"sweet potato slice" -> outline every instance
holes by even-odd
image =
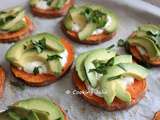
[[[5,73],[3,69],[3,68],[0,67],[0,99],[3,95],[4,87],[5,76]]]
[[[92,45],[99,44],[103,42],[107,41],[113,38],[116,34],[116,32],[110,33],[108,33],[104,32],[98,35],[92,35],[85,40],[83,40],[83,41],[78,38],[78,33],[73,31],[70,31],[65,28],[63,24],[63,20],[62,22],[62,25],[61,26],[62,30],[66,36],[67,36],[72,40],[76,42],[84,44],[88,44]]]
[[[81,81],[75,69],[74,70],[72,76],[73,82],[78,91],[81,91],[82,92],[81,95],[86,101],[92,104],[103,108],[109,111],[113,111],[125,109],[130,107],[136,104],[144,95],[147,88],[147,84],[145,80],[135,80],[133,85],[128,86],[128,92],[130,92],[132,99],[131,103],[129,104],[126,103],[117,98],[113,101],[112,105],[107,105],[107,104],[103,98],[99,97],[94,94],[89,93],[86,91],[88,91],[84,82]]]
[[[24,28],[18,31],[14,32],[0,33],[0,42],[13,42],[17,41],[26,36],[31,32],[33,31],[33,24],[31,20],[28,16],[25,16],[24,18],[26,22],[27,26]]]
[[[154,116],[153,120],[160,120],[160,111],[158,112],[156,112]]]
[[[74,53],[73,46],[66,40],[62,39],[61,41],[64,46],[68,52],[68,55],[67,62],[64,67],[62,72],[61,76],[58,77],[58,78],[52,74],[47,73],[43,74],[38,74],[36,75],[28,73],[22,70],[20,70],[13,66],[11,66],[11,69],[13,73],[15,76],[15,77],[19,78],[29,85],[32,86],[42,86],[47,85],[54,82],[64,75],[71,66],[74,59]]]
[[[44,9],[38,8],[34,6],[31,6],[31,10],[34,15],[37,16],[41,17],[50,18],[62,16],[66,14],[69,9],[74,3],[76,1],[72,0],[69,0],[60,10],[52,9]]]

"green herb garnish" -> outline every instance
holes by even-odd
[[[57,55],[47,55],[47,61],[53,60],[57,60],[62,58],[62,57],[56,54]]]
[[[33,71],[34,75],[36,75],[40,73],[40,68],[42,68],[42,66],[38,66],[34,68]]]
[[[114,43],[113,45],[110,46],[105,49],[108,50],[109,50],[115,47]]]
[[[107,14],[102,12],[99,10],[94,10],[90,8],[86,8],[81,14],[85,16],[88,22],[92,22],[96,24],[97,26],[97,28],[101,28],[104,27],[107,21]]]
[[[118,42],[118,47],[124,47],[125,45],[125,41],[123,39],[119,39]]]
[[[107,80],[113,80],[121,78],[121,75],[116,76],[107,78]]]
[[[93,63],[95,67],[95,69],[90,69],[89,72],[96,72],[102,74],[106,74],[107,72],[107,71],[106,67],[111,66],[112,66],[114,62],[114,58],[111,58],[111,59],[106,62],[107,61],[99,60],[94,60]]]
[[[62,120],[62,118],[60,117],[56,119],[54,120]]]
[[[36,41],[31,41],[32,45],[33,45],[33,49],[35,49],[38,53],[42,53],[47,47],[46,46],[46,39],[44,37],[42,40]]]

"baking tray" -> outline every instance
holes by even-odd
[[[147,80],[148,84],[148,89],[146,94],[142,100],[138,104],[131,108],[127,110],[120,111],[114,112],[108,112],[100,108],[91,105],[86,102],[80,97],[77,95],[73,94],[74,88],[71,78],[72,68],[69,73],[60,80],[55,83],[48,86],[36,88],[37,87],[26,87],[23,91],[18,89],[10,84],[10,80],[16,80],[11,73],[10,69],[9,64],[4,57],[7,50],[11,44],[0,44],[0,63],[6,71],[7,78],[5,84],[5,90],[4,95],[2,99],[0,99],[0,110],[6,109],[7,106],[19,100],[31,97],[44,97],[52,99],[63,107],[66,111],[70,119],[71,120],[151,120],[153,116],[156,111],[160,110],[160,68],[152,68],[149,76]],[[76,56],[82,52],[92,49],[100,47],[106,47],[111,45],[116,42],[121,38],[125,38],[130,35],[131,32],[137,28],[140,24],[149,23],[160,23],[160,10],[159,8],[145,2],[138,0],[130,1],[132,0],[79,0],[76,4],[84,4],[85,2],[90,3],[101,4],[108,8],[112,9],[118,15],[119,21],[119,28],[115,37],[110,41],[97,45],[91,46],[78,44],[71,41],[74,44]],[[60,22],[63,18],[51,19],[44,19],[32,16],[30,12],[28,4],[28,0],[0,0],[0,9],[2,9],[18,5],[22,5],[25,6],[28,15],[32,18],[36,28],[33,34],[43,32],[47,32],[54,33],[63,37],[65,37],[60,28]],[[124,50],[121,48],[117,48],[117,52],[124,53]]]

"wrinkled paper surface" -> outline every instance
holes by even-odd
[[[57,103],[61,105],[66,111],[70,119],[71,120],[151,120],[153,116],[156,111],[160,110],[160,68],[152,68],[149,76],[147,80],[148,84],[148,89],[144,98],[136,105],[130,109],[116,112],[108,112],[100,108],[95,107],[87,103],[81,98],[77,95],[72,94],[72,91],[74,91],[74,87],[72,83],[71,78],[72,68],[67,75],[60,80],[55,83],[45,87],[35,88],[37,87],[28,87],[23,91],[19,90],[11,85],[9,81],[12,80],[17,80],[13,76],[10,71],[9,63],[5,59],[4,57],[7,50],[11,44],[0,44],[0,63],[5,69],[7,77],[5,84],[5,88],[4,97],[0,101],[0,110],[4,110],[9,105],[19,100],[24,99],[31,97],[46,97],[52,99]],[[97,45],[93,46],[83,45],[72,42],[74,45],[76,53],[76,57],[80,53],[88,50],[100,47],[106,47],[111,45],[116,42],[121,38],[125,39],[134,30],[141,24],[148,23],[160,23],[160,9],[150,4],[141,1],[135,0],[92,0],[80,0],[76,2],[79,3],[89,2],[92,3],[101,4],[111,9],[117,13],[119,20],[119,28],[115,37],[110,41]],[[27,14],[31,16],[35,25],[36,29],[33,34],[43,32],[47,32],[54,33],[63,37],[65,37],[60,28],[60,22],[63,18],[53,19],[41,19],[37,17],[33,17],[29,11],[29,7],[26,0],[1,0],[0,9],[2,9],[13,6],[18,5],[23,5],[27,10]],[[119,47],[118,51],[123,52],[123,49]]]

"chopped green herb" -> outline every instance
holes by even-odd
[[[96,24],[97,26],[97,28],[101,28],[104,27],[107,21],[107,14],[102,12],[99,10],[94,10],[90,8],[86,8],[81,14],[83,14],[86,18],[88,22],[92,22]]]
[[[118,42],[118,47],[124,47],[125,45],[125,41],[123,39],[119,39]]]
[[[54,120],[62,120],[62,118],[60,117],[56,119]]]
[[[21,120],[21,119],[17,114],[16,112],[10,111],[9,110],[8,115],[11,119],[12,120]]]
[[[43,66],[38,66],[34,68],[33,71],[34,75],[36,75],[40,73],[40,70],[39,69]]]
[[[32,45],[33,45],[33,49],[35,49],[38,53],[42,53],[47,47],[46,46],[46,41],[44,37],[42,40],[36,41],[31,41]]]
[[[17,81],[12,81],[14,80],[10,81],[10,83],[11,85],[16,87],[17,88],[21,90],[25,90],[25,84],[23,82]]]
[[[113,80],[121,78],[121,75],[119,75],[117,76],[111,77],[106,80]]]
[[[102,74],[106,74],[107,72],[107,71],[106,67],[114,65],[113,64],[114,60],[112,57],[111,59],[106,62],[107,61],[99,60],[94,60],[93,63],[95,67],[95,69],[90,69],[89,72],[96,72]]]
[[[62,57],[56,54],[57,55],[47,55],[47,61],[53,60],[57,60],[62,58]]]
[[[128,71],[120,64],[116,65],[118,66],[125,71]]]
[[[113,45],[110,46],[105,49],[108,50],[109,50],[115,47],[114,43]]]

